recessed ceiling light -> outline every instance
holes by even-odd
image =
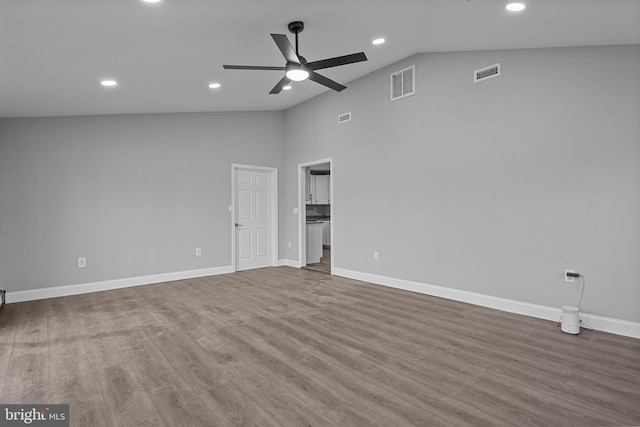
[[[526,4],[523,2],[510,2],[506,5],[506,9],[513,12],[517,12],[522,11],[526,8]]]
[[[286,86],[285,87],[284,85],[283,90],[288,90],[292,89],[292,86],[288,85]]]
[[[143,2],[150,3],[157,3],[161,1],[162,0],[142,0]]]
[[[220,88],[221,86],[221,84],[219,83],[211,83],[210,85],[209,83],[209,88],[213,89]]]
[[[106,79],[108,80],[103,80],[101,81],[101,85],[107,87],[112,87],[117,85],[117,81],[113,80],[112,80]]]
[[[374,39],[372,42],[373,45],[379,45],[385,43],[386,40],[383,38],[376,38],[378,39]]]

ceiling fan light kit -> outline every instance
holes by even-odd
[[[285,74],[287,78],[293,81],[301,81],[305,80],[309,77],[309,73],[302,65],[293,63],[289,63],[286,68],[287,70]]]
[[[293,81],[302,81],[308,79],[339,92],[345,89],[346,87],[316,72],[316,70],[340,66],[368,60],[363,52],[315,61],[309,63],[304,57],[299,54],[298,34],[304,30],[304,24],[302,21],[295,21],[288,24],[288,28],[291,33],[295,34],[295,51],[285,34],[270,34],[287,62],[284,67],[274,66],[256,66],[234,65],[223,65],[223,69],[248,70],[257,70],[284,71],[285,75],[274,87],[269,93],[272,94],[278,94]]]

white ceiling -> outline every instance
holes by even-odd
[[[430,52],[640,43],[640,0],[529,0],[527,10],[518,14],[506,12],[503,0],[164,0],[154,5],[135,0],[0,0],[0,117],[170,112],[280,110],[288,108],[329,90],[311,81],[295,83],[292,90],[275,95],[267,94],[283,74],[277,71],[244,71],[222,70],[222,64],[284,66],[284,60],[269,34],[280,33],[293,37],[286,28],[291,20],[305,21],[305,30],[300,36],[300,53],[310,61],[364,51],[370,61],[324,70],[320,73],[343,84],[415,53]],[[118,80],[119,86],[109,89],[101,88],[99,81],[107,77]],[[385,37],[388,43],[373,47],[370,42],[375,37]],[[220,82],[222,87],[215,90],[207,88],[210,82]]]

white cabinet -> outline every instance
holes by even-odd
[[[322,240],[323,246],[331,247],[331,221],[325,221],[323,222],[322,233]]]
[[[309,179],[310,197],[307,202],[307,204],[330,204],[331,195],[330,194],[330,175],[310,175]]]
[[[315,223],[308,223],[306,226],[307,235],[306,236],[306,244],[307,256],[306,263],[308,264],[319,263],[323,253],[322,248],[323,238],[323,225],[319,222]]]
[[[313,199],[312,197],[315,192],[315,176],[311,175],[309,168],[305,168],[305,204],[313,204]]]
[[[315,197],[316,201],[315,204],[330,204],[330,175],[316,175],[316,193]]]
[[[315,175],[310,175],[309,178],[309,189],[308,200],[307,204],[316,204],[316,192],[317,176]]]

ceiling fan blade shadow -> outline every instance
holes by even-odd
[[[286,35],[280,34],[271,34],[274,41],[287,61],[290,62],[300,64],[301,62],[293,47],[289,41]]]
[[[315,61],[308,63],[307,65],[311,70],[315,70],[333,67],[354,63],[359,62],[366,61],[367,57],[363,52],[331,58]]]
[[[342,90],[346,89],[346,86],[340,84],[313,71],[310,71],[309,75],[309,79],[315,82],[330,88],[338,92],[342,91]]]
[[[274,88],[268,93],[271,94],[278,94],[283,90],[284,86],[288,85],[291,81],[286,75],[274,86]]]
[[[223,65],[224,70],[225,69],[246,70],[265,70],[284,71],[286,67],[276,66],[256,66],[234,65]]]

